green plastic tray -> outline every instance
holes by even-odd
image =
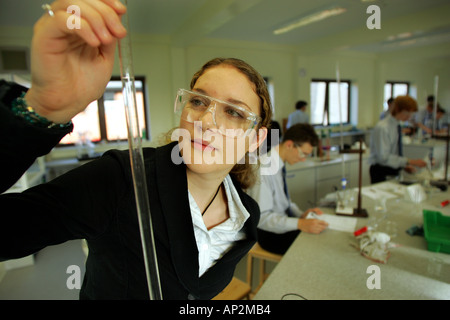
[[[450,253],[450,217],[442,215],[442,213],[437,211],[433,211],[423,210],[424,230],[424,235],[427,242],[429,251],[446,253]]]

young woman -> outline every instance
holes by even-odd
[[[175,141],[159,148],[144,149],[144,158],[163,299],[211,299],[231,281],[236,265],[256,241],[256,229],[259,219],[259,209],[255,201],[241,191],[253,183],[252,165],[244,161],[265,139],[271,116],[270,99],[263,79],[250,65],[238,59],[213,59],[194,75],[189,90],[179,90],[174,108],[180,115],[180,122]],[[13,259],[31,254],[47,246],[73,239],[87,239],[89,247],[85,276],[80,294],[81,299],[147,299],[148,294],[128,151],[108,151],[103,157],[67,173],[47,183],[39,185],[19,194],[11,193],[0,195],[0,260]],[[101,95],[111,75],[116,39],[126,35],[119,18],[126,11],[119,1],[78,1],[82,14],[81,30],[75,31],[66,27],[68,1],[60,0],[51,5],[53,15],[44,15],[35,26],[32,47],[32,85],[23,98],[24,87],[2,81],[0,88],[0,192],[5,191],[17,180],[36,158],[49,152],[63,136],[72,130],[70,119]]]

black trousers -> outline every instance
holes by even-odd
[[[261,247],[266,250],[273,253],[278,254],[284,254],[294,241],[301,231],[297,230],[280,234],[270,232],[259,229],[257,229],[258,235],[258,242]]]
[[[370,167],[370,173],[371,183],[374,184],[374,183],[386,181],[387,176],[394,176],[398,175],[401,169],[399,168],[395,169],[391,167],[376,164],[371,166]]]

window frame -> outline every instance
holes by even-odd
[[[100,137],[100,141],[93,141],[92,144],[97,144],[105,142],[108,143],[122,141],[127,141],[127,139],[120,139],[108,140],[107,135],[106,117],[104,101],[106,91],[106,87],[102,95],[97,101],[98,110],[97,108],[98,116]],[[143,103],[144,115],[145,119],[144,120],[146,133],[146,137],[142,140],[149,140],[149,126],[148,115],[147,102],[146,81],[145,76],[135,76],[135,81],[139,81],[142,82]],[[65,147],[74,146],[75,143],[60,143],[55,147]],[[108,83],[112,81],[121,81],[121,77],[113,75],[110,79]]]
[[[394,86],[397,84],[407,85],[407,93],[405,94],[409,95],[411,86],[410,82],[406,81],[391,81],[389,80],[385,82],[383,88],[383,93],[384,95],[386,85],[389,84],[391,85],[390,96],[391,97],[385,97],[384,101],[385,100],[386,101],[390,98],[395,98],[394,95]]]
[[[330,92],[329,93],[330,87],[330,83],[338,83],[337,79],[315,78],[310,79],[310,93],[311,91],[311,87],[312,83],[317,82],[326,82],[325,93],[324,104],[323,109],[323,113],[326,114],[327,123],[326,125],[322,119],[322,123],[314,123],[311,121],[312,126],[331,126],[341,124],[337,123],[330,124],[329,100]],[[351,108],[350,104],[351,100],[351,80],[346,79],[339,80],[340,84],[345,83],[348,85],[347,92],[347,119],[342,122],[345,125],[351,123]],[[311,107],[312,109],[312,106],[310,103]],[[310,111],[312,114],[312,110]],[[310,99],[311,101],[311,96]]]

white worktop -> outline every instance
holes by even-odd
[[[421,225],[423,220],[422,213],[423,209],[438,211],[450,216],[450,207],[441,208],[440,203],[444,200],[450,199],[450,192],[437,192],[430,198],[422,203],[416,204],[401,198],[392,199],[388,201],[388,207],[389,219],[396,222],[398,226],[398,236],[391,241],[400,246],[390,249],[391,255],[386,264],[374,262],[362,256],[356,248],[350,245],[356,240],[352,233],[332,230],[328,229],[318,235],[301,233],[275,268],[256,296],[255,300],[301,299],[377,299],[381,300],[410,299],[450,299],[450,254],[427,251],[426,239],[421,236],[411,236],[405,232],[409,228],[415,224]],[[369,289],[366,284],[370,274],[366,271],[370,265],[377,265],[380,269],[381,289]],[[431,258],[439,258],[442,264],[439,275],[430,274],[428,269]],[[373,207],[374,203],[370,198],[363,197],[363,207],[368,211],[369,215],[375,215]],[[370,218],[358,218],[357,229],[367,224]],[[325,208],[326,212],[333,213],[333,209]]]

